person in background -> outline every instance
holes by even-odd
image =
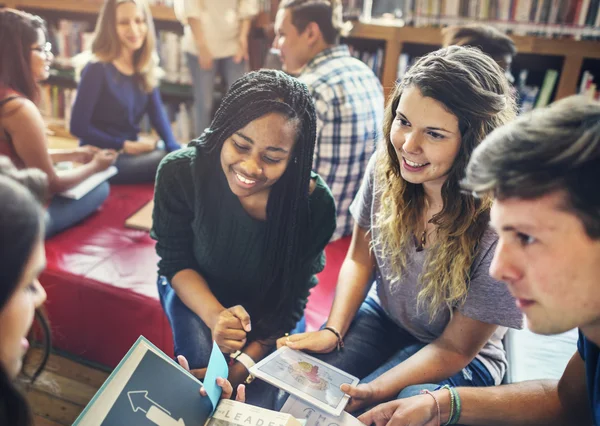
[[[494,132],[475,150],[468,166],[463,188],[480,196],[495,196],[491,219],[500,236],[489,272],[497,279],[505,282],[525,316],[528,328],[539,334],[554,335],[579,327],[578,351],[573,355],[560,380],[538,380],[481,389],[455,388],[432,391],[434,397],[422,395],[381,405],[360,418],[366,425],[389,426],[423,426],[444,423],[450,418],[452,395],[455,403],[455,423],[467,425],[505,426],[520,425],[600,425],[600,293],[597,288],[600,272],[600,193],[596,185],[600,180],[600,103],[574,95],[543,109],[536,109]]]
[[[115,151],[97,149],[93,147],[85,146],[72,150],[49,150],[46,135],[46,126],[35,101],[39,100],[39,88],[38,83],[48,78],[50,65],[53,58],[51,47],[46,40],[45,23],[41,18],[24,12],[10,9],[0,9],[0,154],[9,157],[18,168],[37,168],[45,172],[48,177],[50,195],[54,195],[47,205],[50,222],[46,230],[46,238],[68,228],[91,214],[101,206],[109,194],[109,186],[107,182],[102,183],[79,200],[66,199],[57,194],[75,186],[94,174],[106,169],[115,161],[116,155]],[[63,161],[77,162],[83,165],[69,170],[55,170],[53,164]]]
[[[153,182],[158,165],[166,153],[180,148],[172,132],[169,120],[163,108],[159,88],[159,79],[162,73],[158,65],[154,25],[149,7],[146,0],[105,0],[99,15],[90,52],[84,52],[74,59],[77,66],[82,69],[76,97],[72,110],[70,125],[71,133],[79,138],[81,144],[116,150],[121,154],[115,163],[119,173],[111,179],[111,183],[136,183]],[[140,121],[146,113],[162,141],[159,146],[157,137],[140,135]]]
[[[211,123],[213,108],[215,77],[218,72],[224,80],[226,88],[243,75],[248,67],[248,37],[253,16],[258,13],[257,0],[175,0],[175,13],[184,26],[184,35],[182,41],[182,48],[186,55],[188,66],[192,76],[194,91],[194,126],[196,135],[200,136]]]
[[[389,400],[411,396],[422,388],[413,385],[428,383],[480,387],[500,384],[508,366],[502,339],[508,327],[521,328],[523,318],[507,289],[490,276],[488,270],[499,236],[489,227],[490,197],[476,198],[460,191],[459,185],[473,150],[492,130],[515,118],[515,102],[503,72],[493,60],[478,49],[452,46],[427,54],[414,64],[396,88],[387,106],[383,130],[385,140],[371,160],[360,191],[351,207],[356,223],[351,246],[340,272],[334,303],[324,328],[319,331],[293,335],[279,341],[278,345],[320,354],[319,358],[363,380],[356,388],[344,384],[341,389],[353,398],[346,409],[351,412],[364,409]]]
[[[223,100],[210,127],[187,148],[168,155],[160,165],[157,175],[151,236],[157,240],[156,250],[160,258],[158,284],[160,299],[173,331],[176,355],[186,356],[193,371],[207,367],[214,339],[224,353],[231,354],[234,362],[229,371],[229,379],[234,385],[252,380],[247,369],[271,352],[277,339],[292,329],[303,314],[310,290],[317,282],[315,275],[324,268],[325,258],[323,251],[335,228],[335,209],[333,197],[322,179],[311,171],[316,135],[316,118],[312,99],[305,85],[281,71],[264,70],[248,73],[234,83]],[[249,401],[259,405],[267,405],[268,384],[256,380],[248,389]]]
[[[514,57],[517,53],[516,46],[511,38],[499,30],[492,26],[476,23],[459,26],[452,26],[444,28],[442,31],[443,48],[452,45],[477,47],[485,53],[493,58],[505,72],[510,83],[514,83],[514,77],[511,72],[511,67]]]
[[[338,244],[343,256],[349,245],[353,222],[348,208],[358,190],[369,160],[381,135],[384,105],[383,91],[377,76],[366,64],[351,56],[347,46],[338,44],[340,35],[347,35],[349,24],[342,21],[342,6],[339,0],[286,0],[281,2],[276,18],[274,47],[280,51],[284,71],[297,75],[300,80],[307,85],[315,104],[318,123],[317,143],[313,168],[325,181],[331,190],[336,201],[337,215],[337,227],[331,241],[347,237]]]

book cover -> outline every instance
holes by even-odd
[[[141,335],[77,419],[72,426],[267,426],[303,426],[293,415],[273,411],[230,400],[220,400],[221,390],[216,383],[216,377],[227,377],[228,373],[227,363],[218,346],[214,343],[204,383],[207,396],[203,396],[198,392],[203,383],[165,354]]]

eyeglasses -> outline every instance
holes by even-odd
[[[46,42],[43,46],[40,46],[32,47],[31,50],[37,51],[47,56],[51,55],[52,53],[52,45],[50,42]]]

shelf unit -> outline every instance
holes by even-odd
[[[568,39],[553,39],[530,36],[512,36],[519,53],[546,56],[558,56],[564,58],[556,91],[555,99],[559,99],[576,93],[579,76],[585,59],[600,59],[600,42],[594,41],[580,41]],[[353,39],[372,40],[385,44],[385,49],[382,78],[386,98],[392,91],[397,77],[398,57],[402,53],[404,45],[409,43],[429,46],[433,48],[441,46],[442,37],[440,28],[430,27],[403,27],[357,22],[348,38]],[[75,0],[0,0],[6,6],[28,10],[49,11],[82,14],[97,14],[101,4]],[[151,6],[154,20],[165,23],[178,24],[175,15],[171,8],[164,6]],[[262,22],[264,17],[257,21]]]
[[[530,36],[511,36],[519,53],[524,54],[555,56],[560,56],[564,58],[557,89],[555,99],[559,99],[577,93],[578,79],[581,73],[584,59],[600,59],[600,42],[594,41],[580,41],[568,39],[553,39]],[[393,90],[397,75],[398,67],[398,57],[402,53],[404,45],[409,43],[432,46],[432,49],[441,46],[442,42],[441,28],[431,27],[400,27],[360,23],[356,23],[349,37],[350,38],[378,40],[385,42],[385,52],[382,82],[387,97]]]
[[[101,3],[91,2],[87,2],[79,0],[5,0],[2,2],[5,6],[19,9],[42,10],[60,12],[66,12],[86,14],[95,14],[99,13],[101,7]],[[177,22],[173,9],[167,6],[153,5],[151,8],[154,20],[166,22]]]

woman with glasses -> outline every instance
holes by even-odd
[[[48,150],[45,123],[36,105],[39,98],[39,88],[38,83],[48,78],[50,65],[53,58],[50,44],[46,42],[45,23],[41,18],[24,12],[10,9],[0,9],[0,155],[8,156],[18,168],[37,168],[47,173],[50,192],[53,196],[47,205],[50,221],[46,230],[46,237],[51,236],[73,225],[91,214],[104,202],[110,190],[107,183],[102,184],[78,200],[72,200],[56,195],[77,185],[92,175],[108,168],[116,159],[115,151],[98,149],[94,147],[85,146],[72,150]],[[81,162],[81,166],[68,170],[55,171],[53,164],[63,161]]]

